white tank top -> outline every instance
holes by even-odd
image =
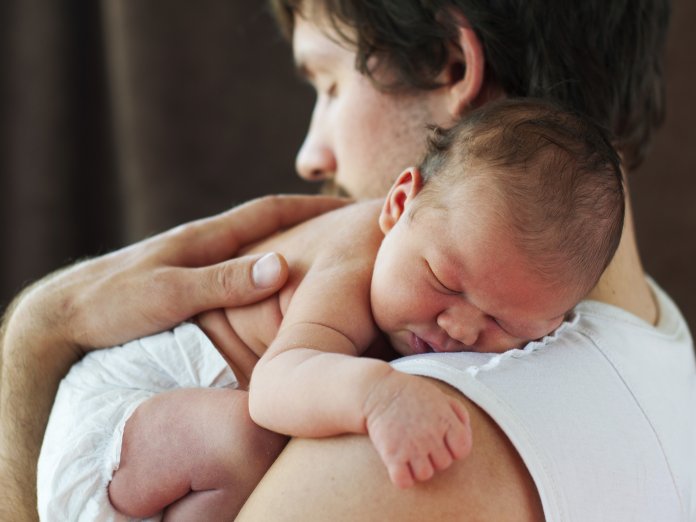
[[[575,308],[571,318],[553,334],[522,349],[499,354],[457,353],[417,355],[397,360],[392,364],[401,371],[436,378],[454,386],[489,414],[504,431],[521,456],[537,487],[548,522],[696,522],[696,363],[693,342],[683,317],[668,296],[650,279],[659,309],[659,324],[654,327],[622,309],[594,301],[584,301]]]

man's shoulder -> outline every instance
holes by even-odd
[[[463,402],[468,409],[472,426],[474,446],[468,457],[455,463],[445,471],[436,473],[432,479],[405,490],[393,486],[368,437],[362,436],[346,436],[328,439],[311,439],[293,440],[257,488],[237,520],[332,520],[338,522],[360,520],[399,520],[403,522],[429,520],[446,521],[537,522],[544,520],[541,504],[532,479],[514,446],[491,418],[468,399],[444,384],[434,381],[436,385]],[[300,472],[312,461],[311,472]]]
[[[403,359],[393,363],[397,369],[447,382],[468,398],[462,399],[465,404],[476,403],[501,430],[518,452],[532,477],[549,519],[564,518],[591,519],[598,513],[615,513],[618,520],[638,509],[642,514],[635,520],[679,519],[680,500],[696,493],[696,450],[693,446],[696,424],[693,412],[696,405],[696,367],[691,339],[678,317],[668,312],[668,305],[663,302],[664,322],[654,327],[619,309],[599,303],[589,303],[579,307],[572,318],[547,339],[504,354],[431,354]]]

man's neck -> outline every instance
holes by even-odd
[[[594,289],[588,294],[587,298],[616,306],[629,312],[654,325],[657,324],[659,312],[652,292],[646,280],[637,246],[631,205],[627,186],[627,201],[624,228],[621,240],[615,255]]]

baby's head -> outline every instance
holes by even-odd
[[[389,334],[401,353],[472,350],[501,352],[546,335],[559,326],[568,311],[593,288],[618,247],[623,225],[624,197],[619,159],[602,130],[584,118],[546,102],[524,99],[494,102],[472,112],[451,129],[433,131],[428,152],[420,167],[403,171],[390,191],[379,219],[385,238],[376,260],[372,286],[372,310],[379,327]]]

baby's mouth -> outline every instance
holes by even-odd
[[[411,333],[410,344],[414,354],[431,353],[435,352],[434,348],[424,340],[418,336],[414,333]]]

